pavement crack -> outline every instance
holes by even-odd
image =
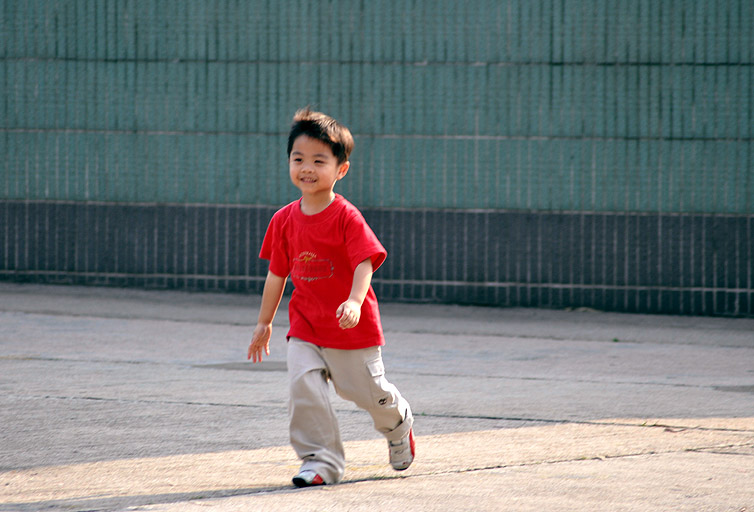
[[[25,395],[23,396],[9,396],[6,398],[13,398],[51,400],[74,400],[98,402],[106,402],[136,404],[193,406],[202,407],[241,408],[254,409],[271,409],[282,410],[286,409],[286,405],[264,405],[229,403],[209,402],[189,401],[136,399],[107,397],[85,396],[38,395]]]
[[[739,456],[754,457],[754,443],[737,443],[719,446],[712,448],[694,448],[687,450],[691,452],[708,453],[719,455],[728,455]],[[741,449],[747,449],[751,451],[744,451]]]
[[[475,374],[475,378],[483,378],[493,380],[504,380],[534,382],[562,382],[586,384],[605,384],[622,385],[645,386],[657,386],[674,388],[693,389],[714,389],[720,391],[734,391],[751,392],[750,388],[754,388],[753,386],[740,386],[735,388],[704,384],[696,384],[650,381],[613,380],[599,379],[589,379],[565,377],[561,378],[551,377],[527,377],[504,375],[483,375]],[[399,374],[409,374],[414,376],[448,378],[464,378],[466,375],[455,373],[433,372],[416,372],[394,369],[390,373]]]
[[[508,416],[458,414],[415,412],[415,416],[420,418],[422,417],[446,419],[464,419],[471,420],[504,421],[526,423],[564,424],[585,425],[608,426],[619,426],[639,428],[662,428],[671,433],[677,433],[689,430],[698,431],[723,432],[750,433],[754,434],[754,430],[750,429],[743,429],[716,427],[706,427],[695,425],[673,425],[662,423],[634,423],[622,421],[596,420],[583,420],[548,418],[520,417]]]
[[[343,483],[355,483],[361,481],[371,481],[381,479],[412,478],[442,475],[462,474],[518,468],[586,462],[591,461],[600,461],[604,462],[629,458],[695,452],[737,456],[742,454],[723,452],[717,452],[717,450],[752,447],[752,443],[743,443],[682,449],[637,451],[629,453],[598,455],[593,456],[531,461],[508,464],[495,464],[475,467],[461,468],[444,471],[418,472],[413,474],[374,478],[366,478],[359,480],[351,480]],[[743,454],[749,456],[754,457],[754,454]]]
[[[0,360],[23,361],[59,362],[68,363],[82,363],[105,364],[140,365],[175,365],[181,363],[171,363],[155,361],[141,360],[98,359],[76,358],[69,358],[33,355],[10,355],[6,356],[1,356]]]

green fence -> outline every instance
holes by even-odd
[[[0,193],[6,199],[97,201],[279,204],[292,196],[285,171],[284,134],[294,109],[310,103],[344,120],[358,136],[352,172],[342,190],[363,206],[619,211],[754,213],[752,134],[754,127],[754,4],[748,1],[609,1],[335,2],[319,2],[38,0],[3,2],[1,63],[3,176]]]
[[[662,229],[651,226],[613,236],[626,241],[637,236],[641,264],[653,266],[652,255],[676,251],[690,260],[673,279],[690,272],[673,291],[692,289],[699,293],[733,290],[748,303],[720,311],[750,311],[753,284],[754,152],[754,4],[749,0],[626,0],[408,1],[100,0],[0,0],[0,199],[6,206],[4,233],[0,233],[3,276],[34,276],[43,271],[28,260],[24,228],[36,222],[50,227],[49,204],[98,205],[185,205],[189,207],[276,207],[297,197],[286,169],[285,136],[293,111],[308,104],[334,115],[349,126],[357,139],[350,173],[337,189],[362,208],[420,212],[425,210],[571,216],[601,214],[658,218]],[[707,218],[729,218],[724,238],[737,241],[721,254],[702,229],[667,233],[666,215],[690,216],[678,226],[707,226]],[[728,285],[696,277],[737,268]],[[499,277],[525,286],[542,285],[523,277]],[[457,237],[469,243],[463,220]],[[38,218],[28,204],[49,212]],[[667,239],[678,241],[677,249],[661,245]],[[623,286],[627,284],[595,282],[594,286]],[[27,204],[23,218],[14,205]],[[659,276],[655,286],[669,287]]]

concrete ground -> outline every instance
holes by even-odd
[[[277,316],[271,357],[259,366],[244,360],[260,297],[250,296],[0,283],[0,510],[133,511],[345,510],[602,511],[754,511],[754,319],[652,316],[573,311],[386,304],[381,305],[388,344],[383,351],[389,378],[413,405],[418,458],[410,469],[399,474],[388,467],[386,442],[373,430],[366,414],[333,395],[347,449],[347,475],[342,485],[297,490],[289,483],[299,465],[287,441],[285,354],[286,310]]]

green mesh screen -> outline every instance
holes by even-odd
[[[287,125],[294,110],[308,103],[333,115],[351,127],[357,138],[351,172],[338,189],[361,207],[737,213],[754,213],[754,71],[754,4],[748,0],[616,0],[429,1],[397,2],[213,1],[7,1],[1,1],[0,40],[0,198],[35,200],[279,205],[297,196],[288,180],[284,150]]]

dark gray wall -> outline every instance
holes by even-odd
[[[374,276],[375,289],[382,299],[508,306],[561,307],[583,306],[612,311],[720,315],[753,315],[752,268],[754,219],[731,215],[681,214],[552,213],[485,211],[366,209],[363,213],[388,250],[390,256]],[[206,205],[129,205],[29,202],[0,203],[0,223],[5,229],[1,262],[4,278],[23,281],[226,291],[260,292],[267,265],[256,256],[274,207]]]

